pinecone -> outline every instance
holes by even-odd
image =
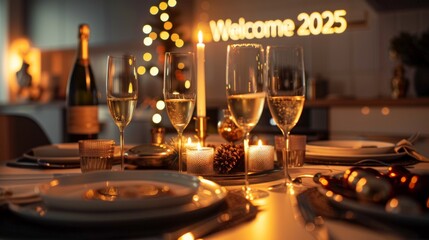
[[[214,170],[216,173],[223,174],[237,172],[244,172],[244,149],[243,145],[227,144],[221,144],[216,150],[214,158]]]

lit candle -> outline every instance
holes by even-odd
[[[199,42],[197,45],[197,116],[201,117],[205,117],[206,116],[206,112],[205,79],[205,44],[201,41],[203,41],[202,31],[199,31],[198,36]]]
[[[188,148],[187,151],[187,173],[194,174],[212,174],[213,172],[213,163],[214,149],[211,147],[201,147],[199,143],[196,148]]]
[[[274,168],[274,146],[266,145],[262,145],[261,139],[260,141],[259,139],[258,144],[259,145],[254,145],[249,147],[249,171],[260,171],[269,170]]]
[[[186,150],[188,148],[195,148],[197,147],[197,143],[193,143],[191,137],[188,137],[187,142],[186,144],[185,142],[185,146]]]

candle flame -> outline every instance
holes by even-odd
[[[258,142],[258,146],[262,146],[262,142],[259,138]]]
[[[132,83],[129,83],[128,92],[129,93],[133,93],[133,88]]]
[[[199,43],[203,43],[203,37],[201,29],[198,33],[198,37]]]
[[[201,150],[201,145],[199,141],[197,144],[197,150]]]
[[[192,144],[192,140],[189,136],[187,142],[188,146],[190,144]]]

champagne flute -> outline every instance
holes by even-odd
[[[124,168],[124,130],[131,120],[137,103],[138,91],[138,84],[135,66],[135,57],[130,55],[126,55],[122,56],[108,56],[107,61],[107,79],[106,83],[107,95],[107,103],[112,117],[120,132],[121,169],[123,172]]]
[[[167,114],[172,124],[178,133],[178,168],[179,172],[183,172],[182,153],[182,140],[183,132],[189,123],[194,111],[196,95],[196,88],[194,62],[194,54],[191,52],[185,53],[181,53],[165,52],[164,77],[163,90],[164,100],[166,104]]]
[[[285,183],[279,187],[286,189],[286,186],[293,184],[292,179],[289,173],[288,167],[290,155],[290,133],[292,129],[297,123],[301,115],[304,106],[305,98],[305,76],[303,54],[303,47],[271,46],[267,46],[267,97],[269,109],[274,120],[277,125],[282,132],[285,140],[285,147],[283,150],[283,164],[285,179]]]
[[[248,178],[249,156],[249,138],[250,132],[257,124],[262,113],[264,106],[265,97],[263,65],[264,65],[264,53],[262,45],[258,44],[233,44],[228,46],[227,51],[226,76],[226,91],[228,107],[237,126],[243,129],[244,135],[245,166],[244,181],[245,184],[240,193],[244,195],[247,199],[252,200],[268,196],[268,192],[250,188]]]

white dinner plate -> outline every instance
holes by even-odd
[[[324,141],[315,141],[307,143],[306,147],[306,151],[315,153],[326,154],[356,155],[377,154],[382,154],[393,153],[394,151],[395,144],[388,142],[377,141],[359,140],[328,140]]]
[[[347,197],[340,197],[336,194],[326,194],[327,190],[321,187],[318,187],[318,190],[325,196],[334,204],[346,209],[371,216],[379,218],[387,220],[386,221],[415,226],[429,226],[429,214],[425,213],[421,214],[399,213],[394,213],[386,212],[384,206],[371,203],[363,203],[356,200],[345,198]]]
[[[193,216],[199,213],[206,212],[217,207],[224,202],[227,192],[225,188],[211,181],[201,178],[198,190],[190,202],[184,204],[161,208],[153,208],[129,211],[116,211],[88,212],[70,211],[52,208],[47,207],[43,202],[40,202],[28,205],[23,205],[9,204],[9,208],[14,212],[19,215],[26,218],[37,221],[52,224],[65,224],[86,223],[90,224],[111,223],[119,223],[137,221],[139,222],[173,218],[184,217],[188,215]]]
[[[23,154],[23,157],[37,161],[40,160],[51,163],[59,163],[57,164],[66,163],[80,163],[79,150],[78,143],[61,143],[59,144],[45,145],[34,148],[27,152]],[[114,157],[119,159],[120,155],[120,146],[115,145],[114,150]],[[124,145],[124,152],[133,147],[135,147],[131,145]]]
[[[317,153],[306,151],[306,158],[305,162],[309,162],[307,159],[320,161],[321,162],[325,161],[346,162],[354,162],[365,159],[389,160],[392,160],[400,158],[406,155],[406,153],[404,152],[396,153],[374,154],[351,155],[345,154],[335,154],[321,153]],[[314,162],[315,161],[310,161],[310,162]]]
[[[97,211],[102,212],[139,210],[153,208],[160,208],[180,205],[191,201],[193,196],[197,191],[199,186],[199,179],[194,176],[171,171],[151,170],[153,171],[127,171],[123,172],[101,171],[97,171],[78,175],[62,177],[53,180],[48,183],[39,185],[36,187],[39,192],[42,199],[47,207],[72,211]]]
[[[47,145],[36,147],[25,153],[22,155],[26,158],[36,160],[42,160],[52,162],[80,162],[78,144],[76,143],[62,143],[58,144]]]

